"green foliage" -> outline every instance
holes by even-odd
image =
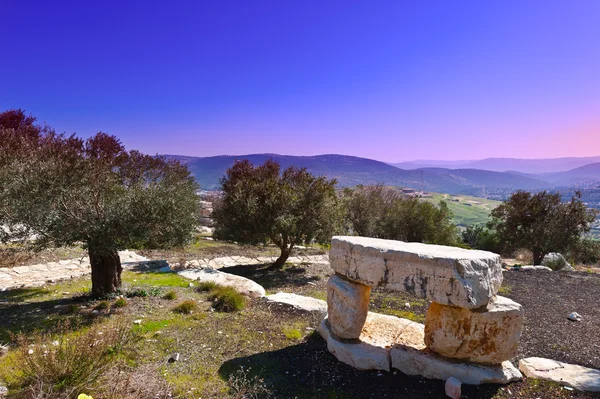
[[[120,270],[117,250],[134,247],[167,248],[187,243],[196,224],[198,207],[196,194],[197,184],[185,166],[165,158],[145,155],[137,151],[127,151],[118,139],[105,133],[99,133],[87,140],[55,133],[51,128],[34,126],[35,118],[25,116],[22,110],[0,113],[0,220],[0,224],[9,228],[0,230],[0,242],[19,240],[26,242],[33,234],[38,238],[30,243],[36,248],[57,247],[83,242],[89,253],[92,267],[92,295],[100,296],[116,291],[120,284]]]
[[[222,312],[229,312],[238,311],[244,309],[246,305],[246,297],[231,287],[217,286],[211,290],[208,297],[213,303],[215,310]]]
[[[350,232],[364,236],[413,242],[422,242],[431,244],[450,245],[457,245],[457,235],[456,226],[451,222],[452,215],[446,203],[441,201],[438,206],[410,197],[404,196],[396,190],[379,185],[380,186],[360,186],[355,189],[346,189],[343,194],[346,211],[346,218]]]
[[[164,294],[163,299],[169,300],[173,300],[177,299],[177,294],[175,291],[171,290]]]
[[[108,301],[99,301],[94,308],[96,310],[103,311],[101,310],[106,310],[110,308],[110,305]]]
[[[125,294],[128,298],[141,297],[148,297],[149,295],[148,291],[138,288],[137,289],[131,290],[125,293],[127,294]]]
[[[223,192],[222,198],[214,204],[213,218],[216,229],[214,234],[215,238],[235,241],[248,244],[272,242],[280,248],[281,254],[275,265],[281,267],[285,262],[295,245],[304,244],[314,241],[321,243],[329,241],[339,225],[341,212],[338,198],[335,191],[336,180],[327,180],[323,177],[315,177],[305,170],[291,167],[281,172],[279,164],[272,159],[255,168],[248,160],[235,163],[221,180]]]
[[[190,314],[197,309],[198,306],[196,301],[192,300],[187,300],[182,302],[173,308],[172,310],[177,313],[188,314]]]
[[[568,202],[562,202],[559,194],[552,194],[545,191],[534,194],[523,191],[517,191],[507,201],[492,211],[492,219],[488,226],[496,230],[500,239],[505,245],[507,249],[527,248],[532,251],[534,264],[539,265],[545,255],[551,252],[566,252],[575,247],[584,233],[590,230],[591,224],[596,218],[597,212],[588,208],[581,200],[579,192]]]
[[[116,308],[122,308],[126,306],[127,306],[127,300],[124,298],[119,298],[113,303],[113,307]]]
[[[574,263],[579,264],[592,265],[600,263],[600,241],[587,238],[583,238],[569,251],[568,256]]]
[[[502,252],[502,246],[500,238],[496,232],[488,229],[482,225],[473,225],[467,227],[461,234],[463,243],[474,249],[484,250],[494,252]]]
[[[295,328],[283,328],[283,332],[286,337],[291,340],[300,340],[304,337],[302,333],[299,329]]]
[[[197,292],[209,292],[218,287],[218,286],[215,282],[209,281],[207,282],[200,282],[197,288],[196,289]]]

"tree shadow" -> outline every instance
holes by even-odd
[[[69,329],[74,331],[91,325],[109,316],[108,311],[95,314],[88,312],[83,312],[78,308],[87,302],[88,296],[78,296],[52,299],[38,302],[21,302],[25,300],[50,291],[40,288],[22,288],[1,293],[0,298],[0,343],[12,342],[17,335],[22,333],[27,334],[37,330],[52,331],[60,325],[68,322]]]
[[[276,269],[270,264],[246,265],[238,265],[219,269],[219,271],[233,274],[247,278],[256,282],[261,285],[267,290],[272,290],[291,285],[298,286],[302,286],[321,279],[316,276],[306,276],[307,269],[301,265],[287,266],[280,269]]]
[[[395,370],[391,372],[381,372],[373,370],[361,371],[340,362],[328,351],[324,340],[314,332],[302,343],[274,351],[260,353],[228,360],[222,364],[218,371],[220,377],[225,380],[241,378],[239,370],[244,370],[246,381],[251,382],[253,378],[263,381],[271,392],[271,397],[324,398],[424,398],[429,399],[445,397],[444,381],[427,379],[416,376],[409,376]],[[496,385],[468,386],[464,384],[462,398],[491,398],[498,393],[500,386]]]

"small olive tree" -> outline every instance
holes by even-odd
[[[294,246],[315,241],[321,243],[327,243],[339,225],[340,215],[339,201],[335,189],[336,181],[314,176],[305,170],[294,167],[288,168],[282,172],[280,166],[276,161],[270,160],[259,166],[253,166],[248,160],[235,162],[221,180],[223,193],[212,214],[215,224],[215,237],[247,244],[274,243],[282,252],[272,267],[283,267]]]
[[[22,241],[31,244],[35,249],[83,243],[89,254],[92,271],[92,296],[100,296],[116,291],[121,285],[121,265],[117,250],[134,247],[169,247],[183,245],[189,240],[198,218],[197,184],[186,168],[177,162],[142,154],[136,151],[127,151],[115,137],[100,133],[87,140],[55,133],[51,128],[34,125],[35,118],[25,116],[22,110],[0,113],[0,226],[0,239],[4,242]]]
[[[539,265],[548,252],[561,252],[571,250],[579,241],[583,233],[588,232],[598,212],[589,208],[582,202],[580,193],[577,193],[569,202],[562,202],[559,193],[552,194],[545,191],[534,194],[523,191],[517,191],[508,200],[492,211],[489,227],[495,229],[501,241],[505,243],[507,249],[528,248],[533,252],[534,265]]]

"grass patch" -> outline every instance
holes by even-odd
[[[188,287],[190,281],[174,273],[155,273],[151,272],[143,273],[131,272],[127,271],[122,273],[122,282],[135,286],[149,286],[172,287]]]
[[[244,309],[246,305],[246,298],[232,287],[217,286],[210,291],[208,299],[213,302],[213,306],[217,311],[224,312],[229,312],[238,311]]]
[[[98,302],[94,308],[94,309],[99,311],[108,310],[110,307],[110,305],[108,301],[105,300],[103,301]]]
[[[197,292],[209,292],[213,290],[219,286],[214,282],[210,281],[208,282],[200,282],[197,288],[196,289]]]
[[[182,302],[173,308],[173,312],[184,314],[190,314],[197,309],[198,305],[196,301],[192,300],[187,300]]]
[[[164,319],[162,320],[148,321],[143,323],[139,325],[135,325],[132,330],[137,333],[141,334],[145,334],[152,333],[159,331],[167,327],[174,322],[170,319]]]
[[[382,309],[382,313],[406,319],[420,323],[424,323],[425,320],[425,316],[408,310],[402,310],[386,308],[387,309]]]
[[[504,295],[510,294],[512,292],[512,288],[509,286],[504,286],[504,285],[499,288],[498,293]]]
[[[113,307],[116,308],[122,308],[126,306],[127,306],[127,300],[124,298],[119,298],[113,303]]]
[[[169,300],[173,300],[177,299],[177,294],[174,290],[170,290],[165,294],[163,295],[163,299]]]
[[[76,333],[71,332],[71,325],[65,323],[52,333],[46,332],[35,332],[29,336],[21,335],[17,338],[18,346],[16,352],[18,356],[14,364],[18,377],[14,382],[13,388],[21,388],[26,397],[45,397],[52,398],[61,397],[70,398],[94,385],[99,379],[111,366],[117,356],[132,346],[135,340],[133,334],[123,325],[117,325],[112,328],[104,329],[100,335],[97,329],[89,329]]]
[[[299,329],[295,328],[289,328],[284,327],[282,330],[287,339],[294,340],[300,340],[304,337],[302,333]]]

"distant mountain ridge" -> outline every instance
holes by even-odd
[[[427,168],[404,170],[382,162],[365,158],[333,154],[313,156],[294,156],[274,154],[247,154],[249,155],[229,156],[197,157],[170,155],[164,155],[168,158],[175,159],[186,164],[203,189],[217,189],[221,186],[219,180],[236,160],[246,159],[255,165],[264,163],[267,159],[273,159],[279,162],[284,169],[290,166],[305,167],[313,174],[337,179],[339,187],[351,187],[360,184],[384,184],[418,189],[422,188],[427,191],[441,192],[453,194],[479,195],[483,189],[502,189],[513,190],[518,189],[533,190],[551,188],[553,184],[538,178],[517,173],[467,169]]]
[[[564,172],[587,165],[596,163],[600,163],[600,156],[594,157],[571,157],[544,159],[497,158],[490,158],[479,160],[446,161],[428,160],[419,160],[407,162],[395,163],[391,165],[404,169],[417,169],[431,167],[440,167],[454,169],[479,169],[500,172],[510,171],[531,174],[542,174]]]

